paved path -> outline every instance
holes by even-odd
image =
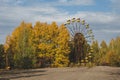
[[[49,68],[41,69],[25,70],[15,71],[15,70],[11,72],[4,72],[0,75],[3,77],[10,78],[10,80],[120,80],[120,67],[118,68],[119,67],[114,67],[100,66],[96,66],[98,67],[88,68],[83,67],[77,68]]]

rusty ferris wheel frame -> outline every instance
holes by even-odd
[[[73,61],[76,63],[80,63],[87,58],[86,55],[85,50],[85,46],[83,45],[88,44],[89,44],[94,40],[94,36],[92,30],[89,26],[90,25],[86,23],[85,20],[81,20],[80,18],[75,19],[75,18],[70,19],[72,20],[66,20],[68,21],[64,24],[68,30],[70,35],[70,41],[74,42],[73,43],[74,49],[73,53],[75,54],[72,56],[74,59]],[[87,50],[89,51],[88,48]]]

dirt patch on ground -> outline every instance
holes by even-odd
[[[38,69],[22,70],[17,70],[5,71],[1,71],[0,73],[0,77],[3,78],[9,78],[11,80],[120,80],[120,67],[115,67],[101,66],[98,66],[90,68],[85,67],[81,67],[71,68],[70,67],[66,68],[50,68]]]

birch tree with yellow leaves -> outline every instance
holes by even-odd
[[[55,59],[52,65],[52,66],[57,67],[63,67],[68,66],[69,61],[69,57],[70,49],[69,44],[68,46],[69,40],[70,38],[67,30],[64,25],[61,25],[58,29],[58,35],[56,39],[57,39],[56,42],[57,40],[56,45],[57,45],[56,50]]]
[[[43,23],[37,22],[35,25],[33,30],[35,35],[34,42],[36,44],[34,44],[36,47],[36,51],[38,55],[39,61],[37,62],[40,62],[42,67],[49,66],[54,67],[58,67],[67,66],[69,62],[68,56],[69,54],[69,45],[68,47],[69,36],[67,30],[63,25],[59,27],[55,22],[54,22],[50,24]]]
[[[34,56],[35,54],[34,46],[32,46],[33,44],[32,38],[33,39],[31,35],[32,35],[32,25],[33,24],[29,23],[22,22],[12,33],[9,38],[9,44],[8,42],[8,38],[6,41],[5,45],[7,45],[6,48],[5,46],[5,51],[9,50],[7,51],[9,52],[11,49],[11,53],[8,54],[12,54],[13,55],[13,59],[14,61],[13,66],[19,68],[32,68],[35,62]],[[7,46],[8,46],[10,47],[8,48]]]

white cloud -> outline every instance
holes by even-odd
[[[85,19],[90,22],[95,23],[107,24],[112,22],[117,19],[116,15],[111,13],[97,12],[88,12],[84,11],[86,12],[82,11],[84,12],[78,12],[76,15],[75,13],[75,17],[79,16]]]
[[[0,15],[1,19],[0,17],[0,23],[1,25],[9,23],[10,24],[14,24],[19,23],[23,20],[29,22],[33,22],[33,23],[37,21],[48,22],[50,22],[55,21],[59,23],[63,23],[68,19],[70,19],[74,17],[76,18],[80,17],[81,19],[85,19],[87,23],[91,23],[89,24],[94,25],[98,26],[102,25],[101,28],[107,26],[112,27],[114,24],[114,27],[120,25],[119,20],[120,22],[120,16],[116,14],[111,13],[99,12],[94,12],[80,11],[74,14],[68,14],[71,12],[66,11],[62,11],[56,8],[51,6],[47,6],[43,7],[44,6],[40,6],[32,7],[34,6],[28,7],[22,7],[18,6],[14,7],[13,6],[10,6],[6,7],[0,7],[0,13],[1,11]],[[106,26],[103,26],[104,25]]]
[[[63,0],[49,1],[50,0],[46,1],[42,1],[42,2],[38,0],[28,0],[30,1],[24,0],[0,0],[0,6],[7,6],[11,5],[12,6],[24,5],[24,3],[28,5],[29,4],[27,3],[32,4],[28,6],[37,5],[42,5],[44,8],[46,5],[55,6],[84,6],[93,5],[95,3],[94,0]]]
[[[85,19],[88,24],[89,22],[90,26],[95,30],[93,30],[96,36],[97,35],[96,39],[102,40],[103,39],[106,37],[105,33],[113,33],[115,34],[120,32],[120,22],[119,24],[120,19],[120,15],[116,14],[117,13],[101,12],[94,12],[82,11],[78,11],[78,12],[74,14],[70,14],[70,12],[68,11],[64,11],[60,10],[56,7],[48,5],[43,6],[43,3],[42,5],[32,6],[23,6],[25,7],[19,6],[10,6],[12,5],[6,6],[1,6],[0,9],[0,27],[1,27],[8,26],[7,28],[8,28],[8,30],[0,29],[1,31],[5,33],[3,37],[2,35],[1,41],[8,33],[11,33],[15,26],[16,28],[23,19],[26,22],[32,22],[33,24],[37,21],[45,22],[50,23],[53,21],[55,21],[60,24],[66,22],[68,18],[69,19],[70,19],[74,17],[76,18],[80,17],[81,19]],[[57,4],[64,5],[83,5],[89,4],[89,5],[94,3],[93,0],[69,0],[59,0],[59,3]],[[6,3],[9,3],[9,0],[7,0]],[[19,2],[17,3],[21,3],[23,2]],[[9,26],[13,26],[11,27],[9,27]],[[84,2],[87,1],[89,2]],[[109,39],[111,38],[110,36]],[[1,0],[3,1],[5,0]],[[114,32],[113,30],[114,28]],[[12,29],[9,29],[10,28]],[[106,30],[103,30],[104,29]]]
[[[25,21],[32,22],[35,20],[42,20],[40,19],[46,18],[46,21],[48,21],[46,17],[48,17],[48,18],[53,15],[55,14],[59,14],[59,12],[56,8],[48,6],[49,7],[43,7],[45,8],[41,7],[12,7],[8,6],[10,7],[1,7],[0,10],[1,14],[0,12],[0,18],[1,16],[0,20],[0,24],[6,24],[12,22],[10,21],[14,22],[16,22],[12,24],[14,24],[17,22],[19,22],[23,20]],[[52,21],[52,18],[51,19]]]
[[[35,7],[31,6],[27,7],[15,6],[17,7],[12,6],[8,6],[4,7],[5,6],[1,7],[0,8],[0,17],[1,17],[7,20],[11,20],[15,21],[20,20],[26,20],[28,21],[39,20],[43,19],[43,21],[53,21],[62,22],[67,18],[69,19],[73,17],[79,17],[83,19],[87,20],[88,24],[89,22],[92,23],[107,24],[113,24],[113,22],[117,22],[117,24],[119,24],[120,16],[112,13],[98,12],[94,12],[80,11],[74,14],[68,14],[71,12],[66,11],[62,11],[56,8],[57,7],[47,6],[35,6],[37,7],[33,6]],[[59,0],[63,2],[69,1],[67,0]],[[74,0],[70,0],[72,1]],[[75,0],[74,2],[76,2]],[[3,24],[2,22],[1,24]]]
[[[98,30],[93,30],[95,37],[95,39],[99,41],[100,42],[103,40],[105,40],[108,44],[112,38],[116,38],[116,37],[120,36],[120,28],[118,29],[99,29],[101,30],[97,29]]]
[[[112,30],[114,29],[110,30],[103,29],[102,31],[106,33],[120,33],[120,30]]]

